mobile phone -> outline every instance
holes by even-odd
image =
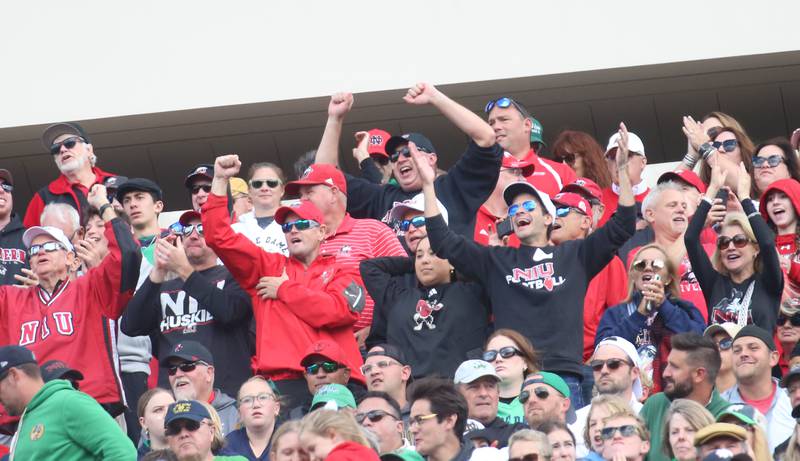
[[[646,309],[648,313],[651,312],[652,312],[652,302],[650,301],[648,301],[646,305]],[[652,277],[651,281],[660,281],[661,279],[660,275],[658,274],[654,274],[653,279]]]
[[[504,219],[496,224],[496,232],[499,239],[501,239],[512,234],[513,232],[513,227],[510,219]]]
[[[726,187],[722,187],[717,193],[715,197],[715,199],[721,199],[723,203],[723,204],[727,202],[729,193],[729,189]]]

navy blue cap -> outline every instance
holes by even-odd
[[[157,200],[162,200],[162,190],[156,183],[149,179],[145,178],[130,178],[117,186],[115,197],[121,204],[124,196],[128,193],[136,191],[141,191],[151,193],[155,195]]]
[[[407,142],[412,142],[417,146],[418,150],[428,153],[435,153],[436,151],[431,141],[423,135],[419,133],[410,133],[400,136],[392,136],[387,142],[385,148],[386,153],[390,156],[395,153],[395,150],[401,145],[409,144]]]
[[[44,382],[48,382],[57,379],[61,379],[79,381],[84,379],[83,374],[78,370],[70,368],[65,362],[58,360],[50,360],[41,365],[40,368],[42,376]]]
[[[214,166],[211,164],[200,164],[193,168],[187,175],[184,183],[187,188],[191,188],[191,184],[193,180],[197,177],[203,177],[212,180],[214,176]]]
[[[0,377],[4,377],[10,368],[29,363],[37,363],[34,354],[28,349],[21,346],[12,345],[8,346],[0,347]]]
[[[167,355],[160,359],[161,366],[168,366],[171,360],[172,359],[177,358],[189,362],[202,361],[210,365],[213,365],[213,357],[209,350],[201,344],[195,341],[188,340],[179,343],[174,346]]]
[[[212,419],[206,407],[201,402],[194,400],[180,400],[169,405],[165,418],[165,428],[173,421],[181,419],[186,419],[201,422],[205,419]]]

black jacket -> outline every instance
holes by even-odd
[[[242,383],[251,376],[250,359],[254,352],[249,332],[252,309],[250,297],[238,284],[224,266],[216,266],[193,274],[184,282],[180,277],[157,285],[147,278],[129,303],[121,321],[121,330],[129,336],[150,335],[153,343],[153,353],[157,358],[160,352],[168,353],[176,343],[187,340],[194,340],[206,346],[214,357],[215,373],[215,384],[227,394],[236,396]],[[159,384],[169,389],[166,369],[162,367],[159,374]]]
[[[557,246],[532,247],[523,245],[518,248],[500,247],[484,247],[451,231],[440,215],[426,219],[426,226],[431,245],[437,255],[448,260],[459,271],[483,285],[491,301],[496,328],[511,328],[525,335],[543,355],[544,369],[555,372],[565,372],[580,375],[583,349],[583,321],[584,299],[587,287],[592,278],[606,266],[614,256],[617,249],[633,234],[635,227],[635,206],[619,208],[606,224],[586,238],[565,242]]]
[[[476,214],[481,205],[486,201],[492,192],[498,179],[503,153],[503,149],[497,144],[484,149],[470,140],[466,151],[458,162],[444,175],[435,180],[436,195],[448,211],[450,225],[454,232],[472,238],[474,230]],[[366,179],[346,174],[347,188],[347,209],[354,218],[370,218],[382,220],[395,203],[410,199],[422,191],[405,192],[399,186],[390,184],[382,185],[373,183]]]
[[[16,213],[12,213],[10,222],[0,231],[0,285],[13,285],[19,283],[14,279],[14,275],[21,274],[22,268],[29,268],[29,264],[26,249],[22,239],[25,229],[20,218]]]
[[[375,301],[372,327],[367,342],[368,348],[384,342],[399,347],[405,354],[415,378],[436,374],[451,378],[459,364],[468,358],[468,352],[482,348],[488,333],[489,303],[480,284],[458,281],[428,288],[419,287],[418,283],[409,285],[407,275],[415,273],[411,259],[403,257],[382,257],[361,262],[361,275],[367,289]]]

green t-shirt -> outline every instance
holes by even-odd
[[[526,423],[523,404],[519,400],[518,398],[514,398],[511,402],[507,403],[500,401],[498,405],[498,417],[509,424],[522,423]]]

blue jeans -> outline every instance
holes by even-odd
[[[589,405],[591,402],[594,384],[594,379],[593,372],[592,368],[587,365],[582,365],[583,379],[581,386],[582,388],[582,397],[584,405]]]
[[[561,378],[565,381],[569,388],[570,392],[570,408],[567,414],[567,423],[571,424],[576,420],[575,411],[583,407],[584,405],[581,389],[581,384],[582,378],[581,376],[569,373],[558,373]]]

